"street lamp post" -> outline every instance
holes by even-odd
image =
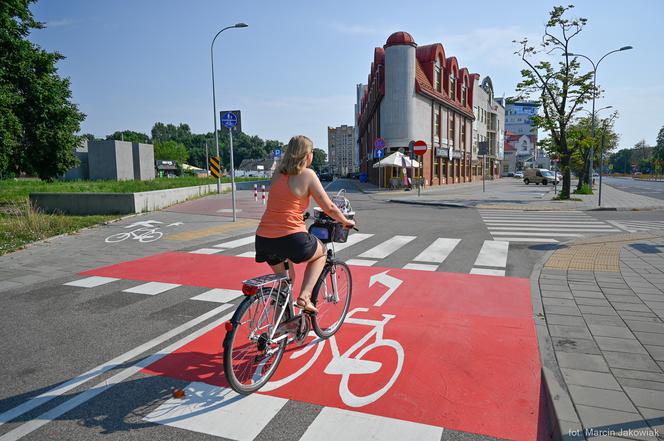
[[[592,64],[593,68],[593,91],[592,110],[591,133],[593,140],[590,153],[588,175],[592,174],[594,152],[595,130],[595,102],[597,93],[596,92],[596,77],[597,69],[602,60],[609,55],[618,52],[632,49],[632,46],[624,46],[620,48],[609,52],[602,56],[597,63],[593,62],[590,58],[582,54],[566,52],[563,53],[564,56],[576,56],[584,58]],[[589,176],[589,183],[592,183],[592,176]]]
[[[213,50],[214,44],[218,36],[224,31],[228,29],[235,28],[241,28],[249,26],[244,23],[238,23],[234,25],[226,27],[220,30],[214,37],[212,41],[210,50],[211,58],[212,83],[213,95],[213,109],[214,129],[216,149],[216,155],[219,159],[220,157],[217,124],[216,95],[215,88],[214,59],[214,54]],[[220,186],[220,175],[217,179],[217,189],[218,193],[221,193]],[[235,220],[235,210],[233,210],[234,222]],[[233,193],[235,188],[232,188]]]

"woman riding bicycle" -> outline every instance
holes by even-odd
[[[277,274],[285,272],[283,260],[289,259],[289,274],[294,284],[295,278],[294,263],[307,262],[299,297],[296,305],[305,312],[314,313],[319,311],[311,301],[312,290],[325,265],[326,254],[324,245],[315,237],[307,232],[303,216],[309,205],[309,198],[313,197],[316,203],[332,218],[340,223],[346,228],[351,228],[355,225],[354,221],[347,219],[341,211],[329,198],[315,172],[309,168],[313,159],[313,142],[305,136],[299,135],[291,139],[271,180],[270,193],[266,208],[256,232],[255,244],[256,262],[267,262]]]

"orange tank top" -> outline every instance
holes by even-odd
[[[293,193],[288,185],[288,180],[289,176],[285,174],[280,174],[274,182],[270,190],[266,208],[256,232],[256,235],[268,238],[274,238],[281,237],[300,232],[307,232],[303,218],[303,214],[307,209],[309,205],[309,195],[299,198]]]

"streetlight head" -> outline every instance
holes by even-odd
[[[566,56],[577,56],[577,54],[569,52],[565,52],[561,55]]]
[[[247,27],[249,26],[245,23],[237,23],[237,24],[233,26],[236,28],[242,28]]]
[[[625,46],[623,47],[622,47],[618,50],[620,51],[629,50],[634,48],[631,46]]]

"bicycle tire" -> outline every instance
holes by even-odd
[[[105,240],[106,243],[115,243],[123,241],[127,239],[131,236],[131,234],[127,232],[120,232],[107,237]]]
[[[147,232],[143,234],[138,237],[139,242],[144,243],[149,243],[157,240],[163,237],[163,232],[159,231],[154,231],[152,232]]]
[[[267,383],[276,370],[283,356],[287,343],[287,338],[280,341],[276,350],[272,364],[268,369],[266,373],[261,376],[260,380],[249,385],[245,384],[237,376],[233,367],[233,344],[238,336],[239,331],[242,329],[242,319],[252,305],[265,295],[260,292],[255,295],[247,298],[242,301],[231,320],[234,329],[227,333],[224,339],[223,346],[224,352],[223,361],[225,377],[233,390],[242,395],[248,395],[258,390]],[[281,320],[284,321],[290,319],[290,312],[287,307]],[[271,304],[276,304],[276,297],[272,295]],[[258,345],[259,343],[249,341],[249,345]],[[252,372],[251,379],[257,374]]]
[[[346,263],[338,261],[329,266],[326,266],[321,274],[314,287],[312,295],[312,302],[319,308],[319,313],[312,315],[311,319],[313,329],[317,336],[323,339],[327,339],[336,333],[342,325],[349,309],[352,295],[352,278],[350,270]],[[332,265],[335,266],[335,275],[342,273],[347,274],[347,292],[343,301],[341,313],[337,319],[329,326],[322,324],[325,320],[325,311],[326,305],[324,293],[322,299],[318,298],[322,289],[327,289],[328,280],[327,279],[332,273]],[[339,269],[343,270],[340,273]],[[338,303],[333,304],[338,305]]]

